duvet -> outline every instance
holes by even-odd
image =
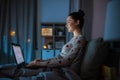
[[[4,68],[3,71],[6,71],[4,72],[1,71],[3,70],[0,70],[1,72],[0,73],[3,73],[1,74],[0,75],[1,78],[9,78],[13,80],[81,80],[79,75],[77,74],[73,71],[67,67],[63,68],[65,67],[61,68],[45,68],[33,69],[29,69],[25,68],[19,69],[19,71],[16,70],[15,72],[15,68],[10,68],[12,69],[8,68],[8,70]],[[5,72],[7,72],[7,74],[10,74],[8,75],[6,75],[2,76],[2,74],[6,74]]]

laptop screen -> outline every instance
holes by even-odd
[[[20,64],[24,62],[24,60],[21,48],[19,45],[12,45],[14,54],[18,65],[19,64]]]

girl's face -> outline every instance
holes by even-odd
[[[74,18],[73,20],[71,16],[68,16],[66,20],[66,26],[68,30],[68,32],[73,32],[76,28],[76,21],[75,23]]]

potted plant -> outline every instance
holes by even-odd
[[[58,28],[57,32],[58,30],[58,35],[61,36],[63,35],[63,30],[61,28]]]
[[[49,42],[48,45],[48,49],[52,49],[53,45],[53,42]]]

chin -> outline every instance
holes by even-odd
[[[72,29],[68,29],[68,32],[73,32]]]
[[[70,32],[72,31],[68,29],[68,32]]]
[[[71,32],[73,31],[69,31],[67,32]]]

